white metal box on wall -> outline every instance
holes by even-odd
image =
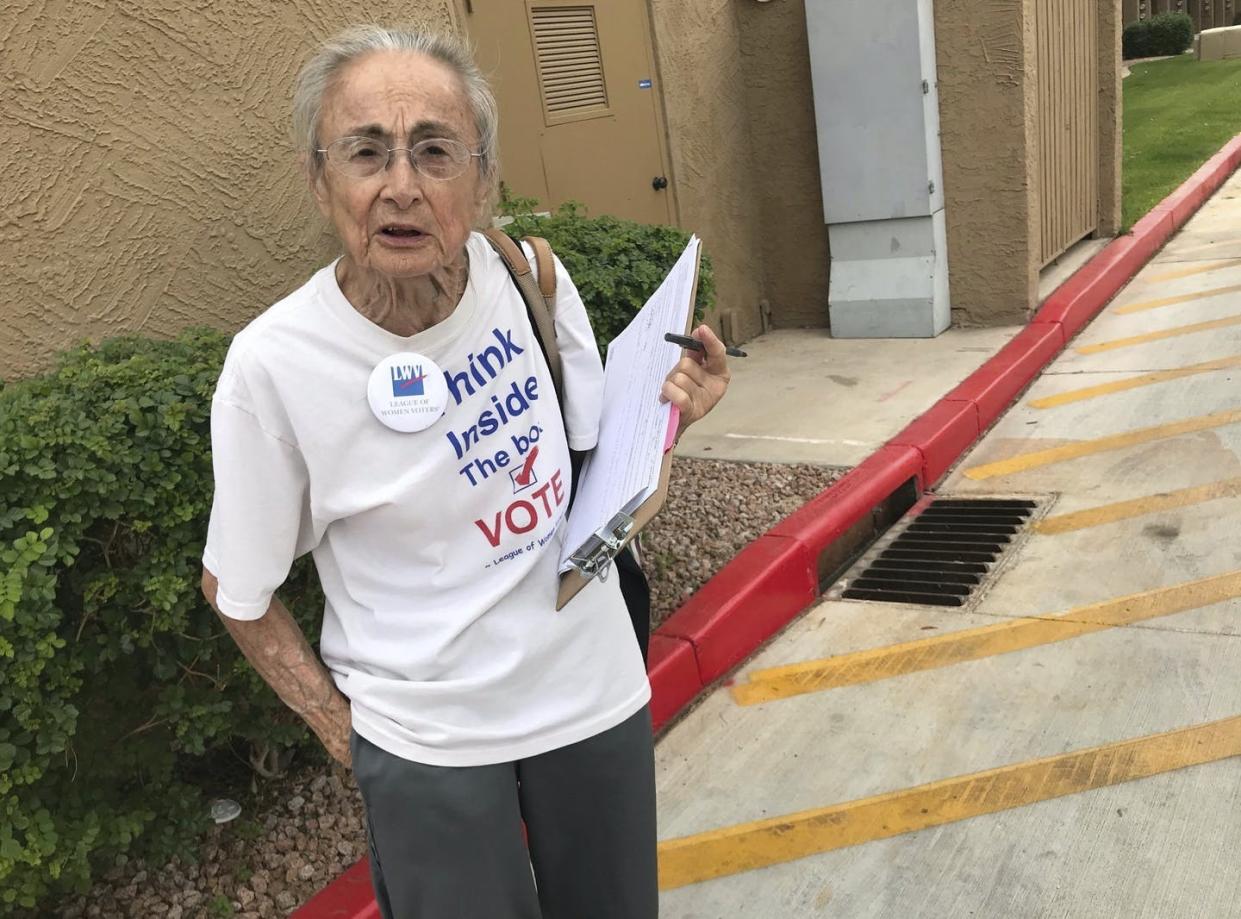
[[[823,200],[832,256],[829,307],[833,335],[837,337],[932,337],[951,324],[932,0],[807,0],[806,10]]]

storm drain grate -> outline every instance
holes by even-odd
[[[1037,501],[1025,499],[979,499],[935,498],[910,520],[901,533],[869,559],[858,576],[847,581],[841,596],[845,598],[940,606],[962,606],[983,581],[1038,508]]]

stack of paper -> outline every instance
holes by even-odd
[[[570,570],[568,558],[601,529],[606,528],[618,512],[631,513],[658,489],[661,466],[670,420],[670,405],[660,400],[662,384],[681,357],[681,348],[664,340],[665,332],[684,333],[691,313],[699,260],[699,239],[693,236],[672,270],[626,329],[611,342],[608,348],[599,440],[583,466],[563,545],[560,571]]]

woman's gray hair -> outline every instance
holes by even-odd
[[[294,88],[292,127],[296,148],[307,157],[307,162],[314,171],[322,167],[322,155],[316,151],[322,144],[316,134],[325,94],[338,74],[350,63],[371,53],[383,51],[409,51],[423,54],[446,65],[460,77],[479,139],[480,169],[485,180],[493,182],[498,174],[498,107],[491,89],[478,67],[467,44],[455,35],[432,32],[408,26],[390,27],[368,24],[349,28],[326,41],[301,69]]]

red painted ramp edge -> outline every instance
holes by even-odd
[[[916,480],[920,490],[939,480],[1082,328],[1096,315],[1241,164],[1241,138],[1239,134],[1132,228],[1132,233],[1114,240],[1049,296],[1027,327],[969,377],[857,467],[748,546],[653,633],[648,668],[652,689],[652,714],[657,730],[685,709],[703,691],[814,602],[818,595],[817,556],[906,482]],[[379,919],[364,858],[293,914],[294,919]]]

